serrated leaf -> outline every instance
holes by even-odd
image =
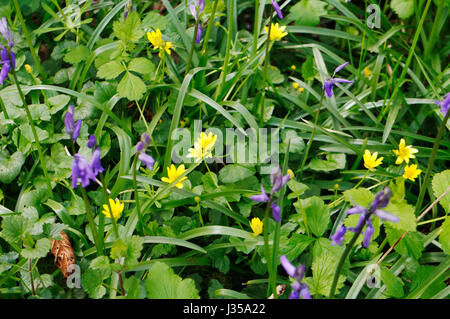
[[[143,74],[153,73],[155,71],[155,67],[153,63],[149,60],[146,58],[142,57],[138,57],[138,58],[133,59],[128,66],[129,71],[132,71],[137,72]]]
[[[125,258],[124,262],[127,265],[131,265],[137,263],[137,259],[140,257],[140,253],[143,247],[143,241],[141,237],[136,235],[134,236],[120,239],[116,241],[113,245],[111,249],[111,259]]]
[[[88,293],[90,298],[99,299],[103,297],[106,293],[106,289],[103,285],[103,281],[110,276],[111,271],[107,269],[88,269],[82,276],[82,285],[84,290]]]
[[[442,246],[442,250],[443,250],[445,254],[450,255],[450,216],[447,216],[445,220],[441,226],[441,230],[442,229],[440,234],[439,241],[440,242]]]
[[[80,46],[75,47],[68,52],[64,57],[64,61],[71,64],[75,64],[88,59],[90,55],[90,52],[88,48],[82,45],[78,45]]]
[[[415,208],[411,205],[407,204],[406,201],[403,201],[399,203],[390,202],[384,210],[391,213],[396,216],[400,218],[400,221],[396,223],[394,222],[382,221],[386,224],[393,228],[405,231],[416,231],[416,223]]]
[[[280,255],[286,255],[289,260],[294,260],[292,259],[296,258],[301,255],[301,254],[315,239],[311,237],[301,234],[294,233],[287,241],[286,247],[284,248],[280,248]]]
[[[51,245],[50,240],[46,238],[42,238],[38,240],[37,240],[34,248],[23,248],[21,252],[21,254],[24,258],[28,258],[32,259],[45,257],[48,253],[50,251]]]
[[[327,14],[327,10],[324,9],[326,3],[322,1],[316,0],[301,0],[300,2],[291,7],[289,16],[288,17],[289,20],[295,20],[296,24],[299,25],[309,26],[313,26],[317,25],[320,21],[320,17]]]
[[[315,253],[311,268],[313,276],[312,279],[307,280],[311,294],[320,294],[324,296],[328,296],[329,295],[335,272],[338,260],[335,255],[325,249],[321,254],[317,255]],[[345,279],[345,275],[340,275],[338,281],[337,287],[337,291],[343,286]]]
[[[219,179],[224,183],[235,183],[239,181],[254,175],[255,173],[254,171],[250,169],[240,165],[235,164],[231,164],[226,166],[219,171]]]
[[[21,151],[17,151],[10,156],[7,150],[0,152],[0,182],[7,184],[11,183],[17,176],[20,172],[25,160],[23,153]]]
[[[326,160],[321,159],[317,158],[313,158],[310,162],[308,166],[311,169],[317,171],[324,171],[326,172],[335,170],[340,169],[344,169],[346,164],[346,158],[345,154],[341,153],[328,153],[326,156]]]
[[[30,220],[25,218],[21,216],[8,216],[3,218],[2,225],[2,231],[0,234],[2,238],[11,243],[16,244],[20,244],[22,236],[28,231],[32,228],[32,224]]]
[[[125,71],[125,69],[121,63],[115,60],[110,62],[109,62],[99,67],[97,74],[98,77],[103,78],[108,80],[113,79],[114,79],[118,76],[123,72]]]
[[[195,282],[191,279],[183,279],[176,275],[168,265],[160,262],[155,262],[149,271],[148,276],[145,282],[145,286],[147,291],[147,297],[150,299],[200,299],[198,292],[195,286]]]
[[[422,240],[423,235],[418,232],[408,232],[404,237],[395,247],[394,250],[402,255],[406,255],[415,259],[419,259],[422,253],[424,246]],[[404,231],[398,229],[394,229],[386,225],[385,229],[386,235],[389,243],[392,247],[396,243],[399,238],[403,235]]]
[[[356,189],[351,189],[343,192],[345,200],[351,204],[352,206],[357,205],[365,207],[368,207],[370,203],[374,200],[375,196],[367,189],[363,188],[360,188]]]
[[[129,72],[127,72],[120,82],[117,88],[118,89],[118,93],[120,97],[125,97],[130,100],[138,100],[142,97],[146,90],[145,83],[138,77]]]
[[[432,182],[432,187],[434,195],[437,197],[441,196],[450,186],[450,170],[446,170],[434,175]],[[439,202],[440,204],[444,209],[446,213],[450,213],[450,192],[448,192]]]
[[[124,42],[124,43],[131,42],[133,43],[138,41],[142,37],[144,33],[140,26],[141,25],[139,13],[133,11],[128,14],[127,19],[113,22],[113,29],[115,36]]]
[[[397,14],[401,19],[405,19],[410,17],[414,12],[414,1],[416,0],[392,0],[391,3],[391,7]]]

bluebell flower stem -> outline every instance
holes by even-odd
[[[265,211],[263,225],[264,247],[264,253],[269,277],[267,291],[267,295],[268,297],[271,293],[272,289],[271,288],[272,266],[272,263],[269,244],[269,236],[268,232],[269,228],[269,220],[270,204],[270,200],[267,204]]]
[[[271,44],[270,36],[272,28],[273,12],[273,6],[271,6],[269,25],[268,30],[266,46],[265,58],[264,62],[263,73],[263,78],[261,104],[259,118],[259,123],[260,127],[263,126],[264,122],[265,106],[265,98],[266,92],[265,87],[266,83],[267,69],[269,63],[270,63],[269,59],[270,51],[270,42]]]
[[[436,137],[430,157],[428,163],[427,171],[426,172],[422,186],[421,186],[419,195],[416,203],[416,207],[415,211],[416,215],[421,211],[422,205],[426,190],[427,190],[429,181],[438,150],[443,134],[446,129],[446,125],[450,115],[450,109],[446,114],[443,120]]]
[[[24,95],[21,89],[17,76],[13,67],[11,67],[11,72],[13,76],[17,89],[27,115],[28,120],[35,140],[36,146],[44,175],[46,182],[50,198],[53,199],[53,192],[50,179],[48,173],[45,160],[39,140],[32,116],[27,103]]]
[[[190,66],[192,61],[193,55],[195,48],[196,44],[196,40],[198,32],[198,22],[196,19],[196,23],[194,29],[194,33],[192,42],[186,66],[185,76],[187,75],[190,70]]]
[[[132,167],[132,175],[133,185],[135,197],[136,209],[138,217],[138,223],[142,233],[144,233],[144,224],[142,219],[141,210],[138,191],[136,177],[136,172],[138,156],[138,152],[136,152],[133,162]]]
[[[33,47],[31,38],[30,34],[28,30],[19,5],[18,0],[13,0],[14,5],[16,10],[16,14],[21,24],[23,33],[24,33],[26,40],[31,52],[31,54],[35,63],[39,73],[45,81],[47,77],[45,72],[44,72],[40,63],[39,57],[37,55],[34,47]]]
[[[86,190],[82,187],[81,186],[81,191],[83,199],[85,206],[88,222],[90,226],[92,234],[97,251],[97,255],[100,256],[104,255],[103,250],[100,243],[97,230],[96,227],[93,214],[90,205]]]
[[[318,121],[319,116],[325,93],[325,91],[322,91],[322,92],[318,108],[315,115],[314,125],[310,139],[308,142],[303,159],[301,164],[300,171],[300,180],[302,180],[303,176],[303,172],[306,161],[314,139],[316,131],[316,128]]]
[[[338,281],[338,279],[342,270],[342,268],[346,260],[358,237],[361,233],[367,221],[368,221],[372,214],[369,212],[370,213],[366,214],[365,218],[359,229],[358,228],[350,241],[347,245],[337,265],[336,270],[330,290],[329,298],[332,299],[334,298],[337,285]]]

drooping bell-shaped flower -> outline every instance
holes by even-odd
[[[312,299],[310,294],[309,287],[304,283],[302,281],[305,275],[305,266],[303,265],[296,267],[293,265],[291,263],[285,255],[280,256],[280,262],[283,267],[288,275],[296,281],[292,285],[292,292],[289,299],[299,299],[299,295],[304,299]]]
[[[279,5],[277,1],[276,0],[272,0],[272,3],[273,7],[280,19],[283,19],[283,15]]]
[[[334,78],[335,74],[344,68],[350,63],[348,62],[345,63],[340,65],[335,69],[333,74],[331,78],[327,79],[324,83],[323,89],[330,99],[333,95],[333,85],[337,83],[352,83],[355,81],[350,81],[345,79],[339,78]]]

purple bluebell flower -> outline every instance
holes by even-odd
[[[12,31],[10,29],[6,18],[5,17],[2,17],[1,21],[0,19],[0,33],[8,43],[8,45],[10,49],[14,46],[13,37]]]
[[[74,106],[70,104],[68,112],[66,113],[65,120],[64,118],[65,129],[68,135],[70,135],[74,143],[75,143],[80,133],[81,125],[81,120],[78,120],[75,124],[73,119],[74,111]]]
[[[280,258],[281,265],[282,265],[288,275],[296,281],[292,285],[292,292],[289,299],[299,299],[300,295],[304,299],[312,299],[307,284],[301,282],[304,278],[305,274],[305,266],[303,265],[296,267],[292,265],[286,256],[282,255]]]
[[[254,195],[250,197],[250,199],[256,202],[269,202],[270,200],[269,196],[267,194],[264,189],[263,185],[261,183],[261,194],[257,195]]]
[[[104,172],[104,168],[101,165],[101,156],[100,147],[97,147],[94,151],[92,155],[92,159],[91,166],[94,177],[94,180],[98,173]]]
[[[327,79],[324,83],[323,89],[330,99],[333,95],[333,85],[337,83],[352,83],[355,81],[350,81],[345,79],[339,78],[334,78],[335,74],[344,68],[349,64],[347,61],[346,63],[339,65],[335,70],[331,78]]]
[[[290,179],[290,175],[288,174],[287,174],[284,176],[283,176],[280,168],[278,166],[278,168],[272,171],[270,178],[272,185],[271,194],[272,194],[279,191],[288,181]]]
[[[441,101],[436,101],[436,104],[440,105],[440,111],[443,115],[445,117],[450,108],[450,92],[446,94],[443,99],[441,103]]]
[[[93,134],[92,133],[89,137],[87,144],[88,148],[92,149],[93,148],[97,145],[97,141],[95,135]]]
[[[2,64],[2,67],[0,73],[0,84],[3,84],[5,79],[6,79],[11,69],[12,68],[10,67],[15,68],[15,55],[12,51],[8,52],[8,50],[2,45],[0,45],[1,48],[0,53],[1,60],[0,64]]]
[[[272,203],[271,206],[274,220],[277,222],[281,221],[280,220],[281,213],[281,209],[279,205],[275,203]]]
[[[273,7],[278,15],[280,19],[283,19],[283,15],[279,5],[278,4],[276,0],[272,0],[272,3]]]
[[[143,141],[139,141],[136,146],[136,150],[139,152],[142,152],[144,150],[144,146],[142,142]]]
[[[201,22],[199,18],[199,16],[203,11],[205,7],[205,1],[203,0],[194,0],[189,6],[190,11],[197,23],[197,30],[196,43],[200,43],[202,35],[202,29]]]
[[[202,32],[202,27],[200,22],[199,21],[198,26],[196,38],[196,42],[197,44],[201,42]]]
[[[375,195],[375,198],[369,206],[369,210],[361,206],[355,206],[347,211],[347,215],[360,214],[360,217],[356,226],[347,228],[343,226],[333,235],[331,237],[332,241],[332,245],[336,244],[341,245],[346,231],[351,231],[355,233],[359,232],[364,226],[366,226],[363,243],[363,247],[367,247],[370,243],[370,240],[374,232],[372,221],[374,215],[383,220],[391,222],[399,222],[401,219],[394,215],[377,208],[383,208],[387,206],[392,196],[391,190],[387,187]]]
[[[146,165],[148,169],[153,170],[153,166],[155,162],[155,160],[149,155],[145,153],[140,153],[138,159]]]
[[[133,11],[133,6],[131,2],[126,6],[126,8],[123,15],[124,20],[126,19],[129,13],[129,12]]]
[[[86,188],[90,184],[90,180],[95,178],[91,166],[85,157],[79,154],[75,154],[74,159],[72,165],[72,187],[76,190],[78,182],[81,182],[81,187]]]
[[[335,245],[336,244],[340,246],[342,245],[342,242],[345,238],[346,228],[344,225],[340,225],[342,226],[337,230],[335,234],[331,236],[332,241],[331,245]]]
[[[150,144],[151,140],[151,138],[149,134],[145,133],[143,133],[141,137],[141,140],[145,148]]]

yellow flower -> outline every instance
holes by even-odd
[[[263,222],[257,217],[256,217],[251,220],[250,225],[251,229],[253,230],[254,236],[257,236],[262,233],[263,227]]]
[[[274,24],[272,23],[271,29],[270,32],[270,40],[273,41],[279,41],[285,36],[289,33],[285,32],[286,26],[279,26],[279,24],[278,23]],[[267,26],[264,27],[264,28],[267,34],[269,33],[269,30]]]
[[[30,73],[30,75],[33,71],[33,69],[30,65],[26,64],[24,66],[26,70],[26,72]]]
[[[370,78],[370,77],[372,73],[371,69],[369,67],[365,67],[364,70],[364,75],[366,78]]]
[[[291,179],[294,179],[295,176],[294,172],[290,169],[288,169],[286,173],[290,176]]]
[[[301,93],[303,93],[305,89],[303,87],[299,87],[301,88],[298,88],[298,91]]]
[[[417,164],[413,164],[409,166],[407,165],[405,166],[404,171],[403,177],[410,180],[414,182],[415,180],[421,172],[421,170],[419,169],[417,169]]]
[[[109,203],[111,207],[112,212],[112,216],[116,219],[120,218],[121,214],[122,213],[125,205],[118,200],[114,201],[114,200],[110,198],[109,201]],[[111,214],[109,210],[109,208],[107,204],[104,204],[103,207],[104,210],[102,212],[106,217],[111,218]]]
[[[291,70],[295,71],[296,69],[296,65],[292,65],[291,68]]]
[[[170,56],[171,52],[171,48],[174,46],[171,42],[167,42],[162,39],[162,34],[159,28],[155,30],[157,31],[147,32],[147,37],[149,41],[153,45],[155,49],[159,49],[160,51],[165,50]]]
[[[364,162],[364,166],[371,171],[375,171],[375,167],[379,166],[381,164],[384,157],[381,157],[377,159],[378,153],[379,152],[376,152],[372,155],[369,150],[365,150],[365,152],[363,158]]]
[[[185,168],[184,164],[180,165],[177,169],[174,164],[171,164],[171,166],[167,167],[168,177],[162,177],[162,181],[167,183],[171,183],[174,181],[181,175],[185,172]],[[188,178],[184,175],[175,185],[175,186],[180,189],[184,187],[183,186],[182,182]]]
[[[200,159],[207,158],[211,158],[212,156],[211,152],[215,144],[217,137],[218,136],[213,134],[210,132],[207,136],[207,134],[203,132],[202,131],[200,136],[194,144],[194,148],[190,148],[188,158],[195,158]]]
[[[415,158],[415,154],[414,156],[413,154],[418,152],[418,150],[414,148],[412,148],[412,145],[406,147],[406,143],[404,139],[401,139],[398,150],[393,150],[393,151],[398,157],[395,163],[396,164],[401,164],[404,160],[408,165],[410,157],[411,158]]]
[[[291,86],[295,89],[298,89],[299,88],[299,84],[295,82],[291,84],[293,85]]]

